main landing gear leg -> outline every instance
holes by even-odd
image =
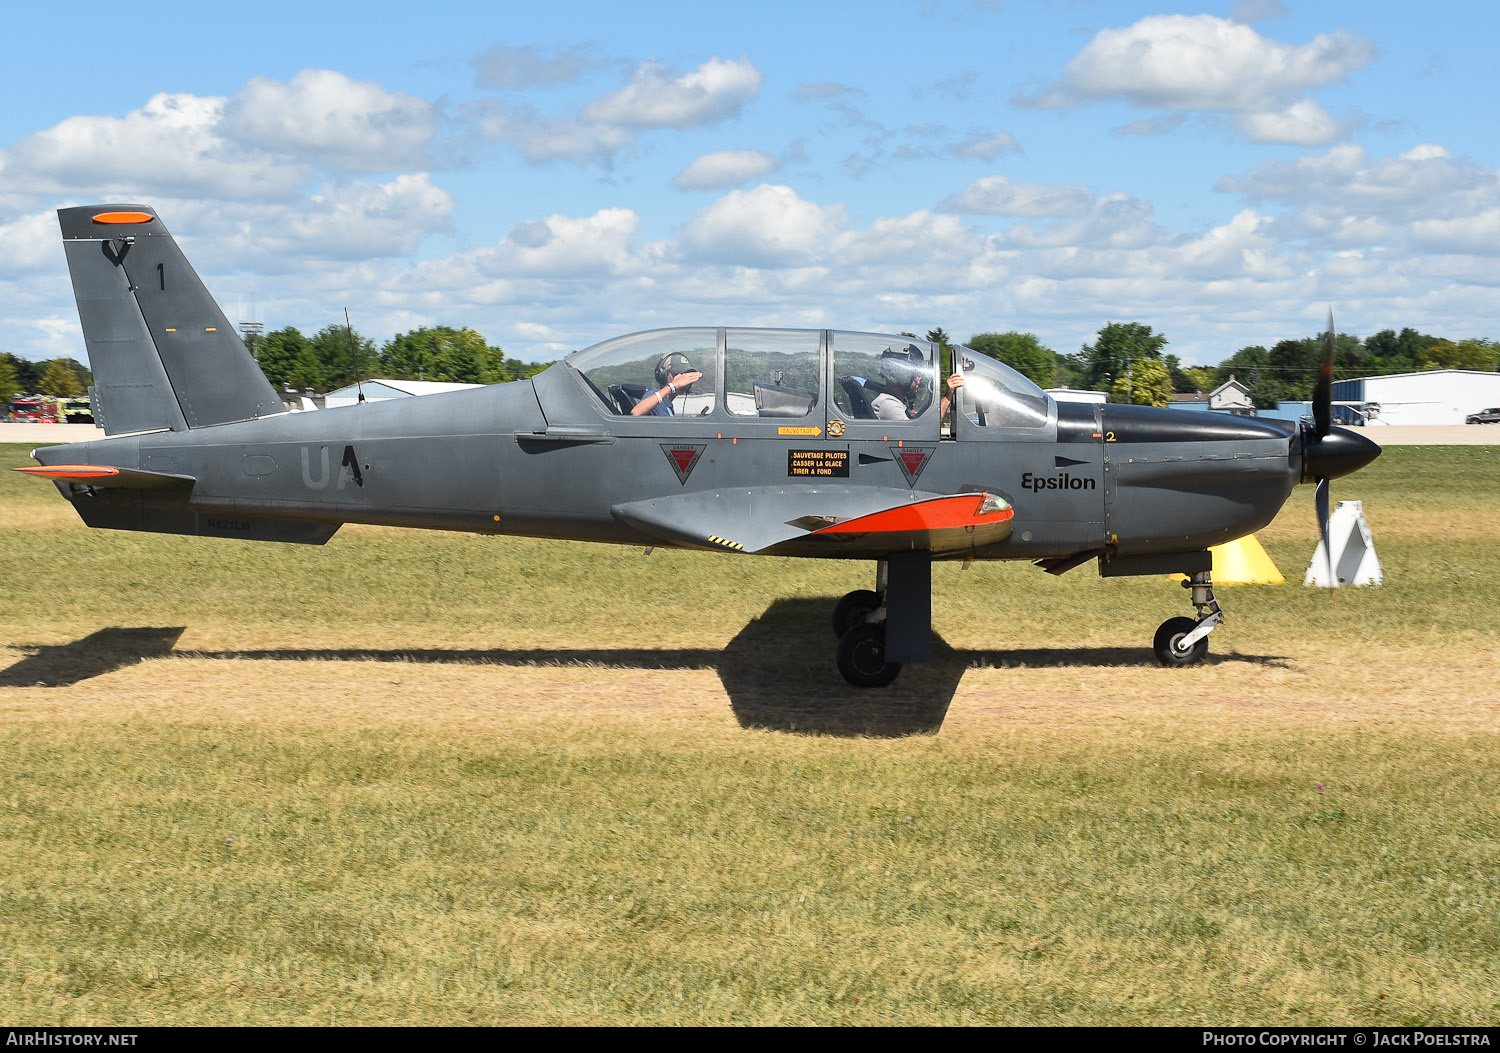
[[[885,687],[897,677],[904,662],[924,662],[930,659],[931,615],[931,559],[926,553],[903,553],[877,563],[876,590],[858,590],[843,597],[835,607],[833,623],[840,640],[836,651],[838,668],[848,682],[859,687]]]
[[[1207,635],[1223,621],[1223,612],[1214,595],[1210,571],[1194,573],[1183,586],[1192,590],[1192,602],[1198,613],[1197,619],[1183,617],[1168,619],[1158,628],[1153,641],[1154,652],[1160,664],[1171,667],[1191,665],[1199,662],[1206,656],[1208,649]]]

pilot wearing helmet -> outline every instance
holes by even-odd
[[[638,415],[674,416],[672,401],[677,395],[685,393],[703,374],[693,368],[687,356],[679,352],[672,352],[660,358],[653,375],[657,385],[655,390],[646,392],[631,410],[631,415]]]
[[[929,371],[927,361],[918,348],[909,344],[903,349],[888,348],[881,354],[879,368],[882,381],[877,392],[869,401],[870,408],[876,418],[886,420],[907,420],[916,415],[921,407],[918,401]]]

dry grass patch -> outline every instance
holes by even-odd
[[[1101,580],[1082,569],[1057,581],[1026,566],[937,567],[938,660],[884,692],[851,692],[836,677],[826,619],[830,598],[867,582],[867,566],[603,548],[386,530],[346,530],[323,550],[49,527],[60,502],[50,488],[0,472],[0,575],[18,587],[0,621],[0,1010],[19,1023],[1444,1023],[1488,1023],[1500,1009],[1492,972],[1500,944],[1496,771],[1500,769],[1500,647],[1490,634],[1500,557],[1479,528],[1500,513],[1500,473],[1493,454],[1391,450],[1335,496],[1365,499],[1389,582],[1382,590],[1222,589],[1229,616],[1204,667],[1163,671],[1150,662],[1150,630],[1187,607],[1181,588],[1162,580]],[[1262,537],[1290,579],[1312,553],[1311,498],[1303,492]],[[644,611],[622,600],[646,571],[677,583]]]

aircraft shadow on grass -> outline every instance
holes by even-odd
[[[16,663],[0,671],[0,687],[66,687],[149,659],[165,657],[171,654],[185,627],[115,627],[99,630],[77,641],[60,645],[18,645],[31,653]]]
[[[846,683],[827,654],[831,601],[826,598],[779,599],[749,623],[723,649],[565,648],[422,649],[316,648],[176,651],[174,645],[185,628],[106,628],[68,645],[28,647],[34,653],[0,672],[0,687],[64,687],[149,659],[169,656],[234,660],[310,661],[364,661],[451,664],[588,666],[648,673],[634,678],[643,697],[652,694],[651,670],[714,669],[723,683],[737,721],[746,728],[839,736],[898,737],[939,732],[965,670],[972,667],[1091,668],[1153,666],[1150,650],[1142,647],[955,650],[934,634],[931,663],[910,667],[896,683],[884,689],[858,689]],[[1281,667],[1287,661],[1281,657],[1231,654],[1207,658],[1210,665],[1229,661]]]

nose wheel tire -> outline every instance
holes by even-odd
[[[1153,646],[1156,657],[1161,665],[1171,667],[1188,666],[1202,661],[1208,651],[1208,640],[1206,636],[1198,640],[1185,651],[1178,650],[1178,643],[1198,626],[1197,620],[1186,617],[1179,617],[1166,620],[1156,631]]]
[[[837,665],[842,676],[855,687],[882,687],[890,684],[901,671],[901,664],[887,662],[885,656],[885,626],[867,623],[854,626],[841,637],[837,649]]]
[[[864,623],[867,616],[880,608],[881,602],[878,594],[870,590],[855,590],[845,595],[838,600],[833,610],[832,623],[834,635],[841,639],[854,627]]]

